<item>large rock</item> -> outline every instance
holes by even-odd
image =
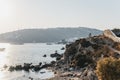
[[[111,39],[116,42],[119,42],[120,44],[120,38],[115,35],[112,31],[108,29],[109,30],[105,30],[103,33],[105,36]]]

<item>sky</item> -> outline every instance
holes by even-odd
[[[102,30],[107,29],[119,28],[120,26],[120,0],[0,0],[0,33],[2,33],[16,30],[30,28],[46,28],[65,27],[87,27],[94,28]]]

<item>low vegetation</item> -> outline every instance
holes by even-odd
[[[120,80],[120,59],[116,59],[111,57],[109,58],[104,58],[98,61],[97,64],[96,70],[97,68],[96,73],[97,75],[99,80]]]

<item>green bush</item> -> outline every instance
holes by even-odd
[[[106,58],[102,59],[97,62],[96,73],[98,77],[99,80],[120,80],[120,59],[116,59],[111,57],[110,58]]]

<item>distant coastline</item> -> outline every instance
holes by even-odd
[[[7,32],[7,33],[0,34],[0,42],[3,43],[19,44],[30,43],[45,43],[58,42],[62,40],[70,40],[76,38],[84,37],[88,37],[89,33],[91,33],[93,35],[97,35],[102,33],[102,31],[100,30],[95,29],[91,28],[77,27],[79,28],[56,28],[40,29],[25,29],[11,32]]]

